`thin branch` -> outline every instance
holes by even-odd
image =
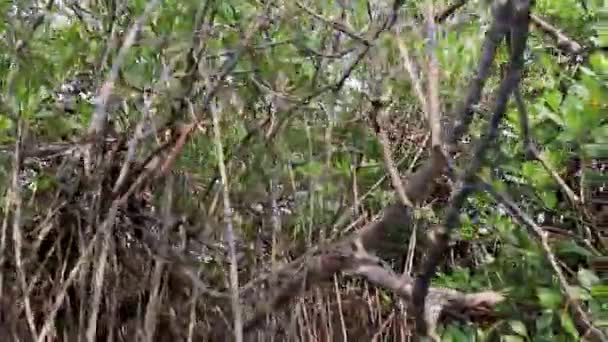
[[[568,198],[573,205],[577,205],[581,203],[580,199],[574,192],[566,183],[564,180],[551,166],[544,156],[542,154],[535,146],[530,146],[529,148],[536,160],[538,160],[546,171],[547,171],[556,182],[559,186],[561,190],[565,193]]]
[[[530,18],[534,25],[544,32],[550,36],[556,41],[558,48],[559,48],[570,54],[577,54],[582,53],[583,49],[582,45],[573,39],[569,37],[564,34],[557,28],[549,23],[538,16],[534,14],[530,14]]]
[[[47,336],[51,331],[58,311],[61,307],[65,298],[68,293],[67,291],[71,286],[83,265],[84,265],[90,261],[89,259],[99,238],[99,234],[95,234],[87,246],[83,251],[76,263],[68,275],[67,279],[61,284],[61,287],[55,297],[55,300],[50,308],[50,311],[43,324],[41,331],[36,340],[38,342],[43,342],[47,340]],[[109,212],[112,213],[112,207]]]
[[[285,110],[283,115],[279,120],[274,129],[265,134],[266,143],[271,142],[274,137],[289,119],[291,113],[303,106],[307,105],[314,99],[328,91],[333,91],[337,93],[341,89],[348,78],[370,50],[371,45],[364,45],[358,48],[358,53],[347,66],[343,71],[339,79],[334,83],[315,89]],[[378,30],[371,35],[370,41],[374,42],[384,32],[390,29],[395,22],[396,14],[403,2],[402,0],[395,0],[393,5],[391,14],[387,17]],[[240,142],[235,152],[227,156],[227,160],[240,155],[244,152],[247,145],[256,135],[260,133],[265,125],[265,122],[248,131],[244,138]],[[203,197],[206,197],[210,194],[219,177],[217,169],[215,174],[211,179],[206,188],[207,189]]]
[[[107,259],[110,242],[112,235],[111,229],[114,224],[118,208],[117,203],[112,205],[107,218],[99,228],[99,230],[103,236],[100,253],[95,268],[93,297],[91,305],[92,309],[89,318],[88,328],[86,333],[87,341],[92,342],[96,340],[96,336],[98,317],[103,289],[103,285],[105,276],[105,268],[107,264]]]
[[[583,52],[584,48],[582,44],[564,34],[560,29],[535,14],[530,14],[530,18],[533,24],[539,29],[544,32],[556,41],[558,48],[570,54],[578,54]],[[466,4],[469,0],[456,0],[455,2],[447,7],[441,12],[435,15],[435,21],[439,23],[444,22],[449,17]]]
[[[442,313],[451,311],[460,312],[473,307],[484,307],[491,308],[503,301],[505,298],[502,294],[492,291],[488,291],[466,294],[453,289],[443,288],[431,288],[429,291],[429,300],[425,303],[426,309],[425,321],[428,328],[428,336],[437,342],[442,341],[436,330],[439,320]],[[372,284],[379,286],[392,291],[401,297],[404,301],[408,302],[412,301],[413,288],[414,280],[407,276],[399,276],[387,268],[385,268],[364,259],[354,266],[351,272],[363,277]]]
[[[229,244],[230,264],[230,279],[232,299],[232,307],[234,318],[234,333],[236,342],[243,342],[243,328],[241,308],[239,297],[238,270],[235,241],[232,218],[232,208],[230,202],[229,188],[221,138],[220,125],[218,114],[215,109],[211,109],[211,113],[213,122],[214,140],[217,155],[222,187],[223,197],[224,217],[225,225],[225,238]]]
[[[373,43],[366,38],[355,32],[342,23],[339,23],[333,20],[325,18],[307,7],[299,1],[295,1],[296,5],[310,15],[316,19],[333,28],[334,29],[343,33],[349,37],[365,45],[369,46]]]
[[[9,212],[10,204],[10,197],[8,192],[5,197],[5,209],[3,213],[3,218],[1,230],[0,235],[0,268],[4,269],[6,261],[6,254],[7,234],[9,222],[9,218],[10,210]],[[0,272],[0,296],[4,297],[4,272]]]
[[[264,323],[264,318],[268,315],[286,307],[293,298],[321,283],[332,280],[336,274],[341,273],[346,275],[362,277],[373,284],[392,291],[406,301],[412,301],[413,278],[407,277],[401,277],[392,271],[377,258],[367,253],[368,247],[362,233],[365,229],[340,241],[321,248],[313,248],[302,257],[274,272],[270,278],[266,278],[264,287],[270,288],[273,292],[269,299],[261,301],[254,315],[245,323],[245,332],[252,333]],[[444,288],[431,288],[429,300],[426,304],[430,313],[427,317],[429,326],[434,328],[437,324],[441,313],[464,311],[484,307],[492,307],[505,299],[500,293],[489,291],[466,294],[455,290]],[[368,226],[373,230],[375,225],[382,224],[382,220]]]
[[[103,136],[105,132],[108,118],[107,115],[107,105],[117,79],[119,75],[119,71],[126,58],[127,54],[131,47],[135,42],[137,35],[141,29],[145,20],[147,19],[152,11],[160,2],[160,0],[150,0],[147,4],[142,15],[138,17],[129,29],[113,63],[110,73],[99,91],[99,95],[97,99],[97,103],[89,127],[89,134],[94,135]]]
[[[339,227],[344,224],[344,221],[348,219],[355,210],[356,203],[345,210],[335,221],[332,228],[334,232],[333,237],[337,237]],[[406,172],[411,172],[413,168],[423,152],[426,145],[430,137],[430,133],[426,133],[424,139],[420,145],[408,167]],[[375,190],[383,184],[390,175],[384,174],[356,201],[360,202],[369,197]],[[343,232],[345,233],[350,231],[364,216],[358,216]],[[404,156],[395,164],[398,169],[406,160],[408,156]]]
[[[434,8],[432,1],[428,1],[426,17],[427,23],[427,49],[428,53],[427,70],[428,79],[427,86],[427,96],[428,100],[427,117],[431,132],[431,143],[433,148],[442,148],[440,108],[439,91],[439,69],[437,53],[436,25],[434,19]]]
[[[496,190],[489,184],[478,180],[478,184],[481,188],[489,193],[501,204],[505,206],[518,221],[528,227],[539,238],[543,251],[549,262],[559,281],[561,291],[566,298],[572,309],[577,322],[581,329],[581,336],[591,338],[592,341],[606,341],[607,338],[602,331],[593,325],[579,301],[570,290],[570,286],[558,263],[557,257],[554,254],[549,244],[548,232],[537,225],[531,217],[524,212],[510,199],[508,195]]]
[[[467,0],[457,0],[442,11],[434,16],[436,22],[440,23],[445,21],[446,19],[452,15],[459,9],[464,6],[467,2]]]
[[[528,157],[530,157],[540,162],[544,169],[548,172],[568,198],[573,205],[577,205],[581,203],[580,199],[574,192],[565,182],[561,176],[554,170],[546,159],[532,142],[529,130],[529,117],[520,89],[517,88],[514,95],[515,96],[516,104],[518,110],[520,123],[523,137],[524,149]]]
[[[428,109],[427,98],[424,93],[422,81],[419,76],[417,70],[416,63],[414,59],[410,54],[408,49],[402,39],[397,39],[397,45],[399,50],[403,61],[403,64],[408,74],[416,95],[425,113],[428,113]]]
[[[111,205],[103,221],[96,228],[96,237],[99,233],[102,237],[98,258],[96,264],[94,265],[95,269],[93,288],[93,297],[91,303],[91,310],[88,325],[86,332],[86,337],[89,342],[96,341],[97,331],[98,317],[101,306],[101,302],[106,272],[105,269],[108,262],[108,254],[110,250],[110,245],[113,238],[113,230],[119,207],[123,203],[118,200],[113,200]],[[98,172],[105,175],[114,158],[119,145],[117,144],[106,157]],[[98,218],[100,216],[99,209],[92,211],[92,217]],[[101,193],[102,182],[98,182],[97,187],[97,193]],[[89,222],[91,230],[96,222]]]
[[[467,198],[474,190],[473,183],[475,175],[481,168],[488,150],[498,136],[498,129],[504,115],[509,98],[521,79],[524,63],[523,55],[528,37],[529,25],[529,15],[530,5],[528,0],[513,0],[510,2],[506,1],[498,6],[495,11],[495,23],[507,19],[511,30],[512,46],[508,73],[502,81],[498,90],[494,109],[486,135],[479,141],[473,154],[473,159],[465,172],[462,187],[456,193],[451,200],[446,213],[443,226],[435,237],[435,243],[416,281],[413,293],[413,309],[417,322],[417,329],[423,336],[427,331],[425,320],[424,304],[431,278],[435,275],[435,270],[445,255],[449,241],[449,233],[460,224],[460,210]],[[508,16],[512,10],[512,18]]]
[[[454,125],[450,133],[447,137],[447,143],[454,146],[460,138],[466,133],[469,125],[472,121],[474,113],[474,107],[480,100],[482,91],[489,76],[496,52],[497,47],[509,29],[508,16],[509,18],[507,1],[499,1],[493,8],[494,19],[484,40],[482,48],[482,54],[476,75],[472,79],[464,102],[458,107],[453,115]]]
[[[392,184],[398,196],[398,198],[402,205],[414,208],[414,206],[405,191],[401,178],[393,160],[389,142],[385,126],[386,117],[385,109],[381,109],[382,104],[375,100],[372,104],[374,112],[377,112],[371,116],[376,118],[378,127],[378,135],[382,148],[384,162],[391,179]]]
[[[288,40],[284,40],[264,42],[259,44],[248,47],[252,50],[263,50],[283,45],[291,44],[295,45],[299,41],[290,39]],[[203,58],[209,60],[216,59],[221,57],[225,57],[232,56],[237,53],[238,49],[229,49],[217,52],[208,54],[203,56]],[[337,57],[331,57],[336,59]],[[300,48],[299,46],[296,47]]]
[[[144,319],[145,335],[148,342],[154,341],[157,325],[160,307],[159,307],[162,283],[163,271],[165,267],[165,261],[156,258],[155,264],[150,283],[151,287],[151,293],[146,308]],[[173,176],[171,175],[167,177],[164,186],[164,195],[162,207],[163,225],[162,223],[163,234],[161,234],[161,238],[166,238],[167,228],[170,224],[169,219],[171,211],[171,205],[173,201]],[[164,241],[163,247],[167,247],[166,241]]]
[[[147,135],[145,131],[146,121],[149,117],[152,101],[152,99],[149,94],[144,94],[144,101],[143,116],[141,120],[137,123],[133,137],[129,140],[127,153],[119,174],[113,187],[113,192],[117,193],[123,185],[127,178],[131,165],[135,158],[137,148],[139,144]]]
[[[20,169],[22,160],[20,151],[23,138],[23,127],[24,123],[20,120],[18,124],[17,141],[15,144],[15,150],[14,154],[11,187],[9,191],[10,202],[14,208],[13,216],[12,235],[14,243],[14,249],[15,261],[17,268],[18,277],[23,297],[28,325],[31,333],[34,339],[37,335],[35,322],[27,287],[26,275],[24,270],[22,254],[23,250],[23,239],[21,229],[21,216],[22,204],[19,180]]]

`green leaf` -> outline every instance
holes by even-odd
[[[32,191],[34,189],[38,192],[42,192],[52,190],[57,184],[56,178],[45,175],[39,175],[32,184],[31,187]]]
[[[599,278],[593,271],[586,269],[580,268],[577,274],[577,278],[580,283],[581,286],[585,287],[590,288],[598,283],[599,283],[600,279]]]
[[[523,322],[519,321],[510,321],[509,324],[513,332],[514,332],[521,336],[526,336],[528,335],[526,326],[525,326]]]
[[[298,169],[303,175],[311,177],[319,177],[322,173],[324,168],[323,164],[316,161],[311,161],[299,168]]]
[[[559,256],[570,254],[580,256],[585,258],[590,257],[593,255],[589,250],[577,244],[575,240],[567,239],[565,240],[561,241],[557,244],[556,251]]]
[[[545,106],[541,104],[537,104],[533,106],[538,116],[538,120],[536,121],[550,120],[559,125],[559,126],[563,126],[565,124],[564,120],[560,115],[553,111],[552,111]]]
[[[587,144],[583,146],[583,150],[586,156],[590,158],[608,158],[608,145],[606,144],[601,144],[597,143],[599,144]]]
[[[446,341],[444,340],[455,342],[467,342],[471,340],[469,336],[467,334],[457,327],[452,325],[447,328],[443,335],[442,340]]]
[[[563,109],[564,125],[568,131],[569,131],[575,136],[580,136],[584,131],[588,127],[585,127],[584,112],[585,108],[583,102],[579,98],[572,96],[568,96],[566,99],[562,109]]]
[[[555,209],[558,203],[557,196],[556,192],[552,191],[541,191],[540,193],[540,197],[541,197],[545,206],[550,209]]]
[[[1,115],[0,116],[0,132],[3,132],[4,135],[6,131],[13,129],[14,125],[12,120],[5,116]]]
[[[541,333],[546,333],[552,330],[553,323],[554,319],[554,315],[552,310],[544,310],[541,314],[536,320],[536,330]]]
[[[521,170],[522,176],[526,178],[536,187],[542,188],[552,184],[552,179],[541,164],[535,161],[530,161],[522,163],[522,168]]]
[[[563,97],[561,92],[557,90],[552,90],[545,94],[544,98],[547,103],[552,111],[554,112],[558,112]]]
[[[608,58],[604,55],[606,54],[598,53],[594,53],[589,56],[589,62],[594,71],[601,75],[604,74],[608,74]]]
[[[548,309],[556,309],[560,306],[562,301],[562,297],[560,292],[550,288],[538,288],[537,291],[537,295],[539,299],[541,306]]]
[[[600,143],[605,145],[608,144],[608,124],[604,124],[606,125],[599,126],[592,130],[591,135],[594,139],[595,142]]]
[[[608,285],[596,285],[591,288],[591,292],[592,296],[600,298],[604,298],[608,299]]]
[[[576,338],[580,337],[579,336],[578,332],[570,315],[568,311],[569,310],[562,310],[560,316],[561,325],[567,333]]]
[[[505,336],[501,336],[501,342],[524,342],[525,340],[523,337],[515,335],[503,335]]]

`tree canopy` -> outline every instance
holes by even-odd
[[[0,2],[0,181],[0,335],[16,341],[136,341],[403,340],[418,336],[447,341],[606,341],[608,333],[608,197],[607,187],[608,143],[608,9],[603,1],[583,0],[381,0],[375,1],[137,0],[35,1]]]

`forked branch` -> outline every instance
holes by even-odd
[[[481,73],[489,71],[497,43],[501,41],[508,28],[511,34],[511,44],[510,63],[508,72],[502,81],[498,90],[492,116],[486,133],[478,143],[473,154],[473,158],[463,176],[463,185],[453,196],[447,209],[442,229],[436,236],[435,243],[431,250],[419,276],[416,280],[413,292],[413,306],[412,310],[417,320],[417,329],[423,336],[428,332],[425,318],[425,302],[428,292],[430,281],[447,250],[450,232],[459,225],[460,210],[468,196],[474,191],[474,177],[483,165],[486,153],[498,136],[498,129],[504,115],[510,95],[519,83],[523,68],[523,53],[525,49],[528,35],[530,2],[526,0],[513,0],[511,1],[497,1],[494,10],[494,22],[484,43],[484,52],[478,76],[478,80],[474,80],[468,96],[461,112],[461,120],[452,132],[450,142],[455,143],[459,136],[465,132],[472,119],[472,104],[478,101],[487,74]]]
[[[406,222],[410,218],[406,207],[395,205],[386,209],[382,219],[367,226],[361,231],[338,242],[309,253],[282,268],[266,281],[266,285],[273,290],[267,299],[258,301],[259,305],[252,317],[245,323],[244,330],[246,334],[251,333],[261,326],[269,315],[285,308],[292,299],[317,285],[331,280],[334,275],[341,273],[345,275],[358,276],[377,286],[391,291],[406,301],[411,301],[414,282],[412,278],[399,276],[387,267],[376,257],[367,252],[385,248],[386,242],[380,234],[387,231],[391,224],[397,224],[399,229],[405,229],[398,223]],[[499,292],[489,291],[474,293],[465,293],[455,290],[443,288],[431,288],[426,303],[426,323],[429,328],[429,335],[439,341],[435,329],[442,314],[458,313],[460,317],[464,313],[490,309],[505,299]]]

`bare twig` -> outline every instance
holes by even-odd
[[[334,287],[336,295],[336,298],[338,306],[340,322],[341,330],[343,337],[343,342],[347,342],[347,333],[346,326],[343,313],[342,303],[339,285],[338,284],[338,280],[337,276],[334,275]]]
[[[377,114],[371,116],[377,118],[378,124],[378,134],[382,147],[384,162],[391,179],[392,184],[402,205],[410,207],[415,207],[406,193],[400,176],[394,162],[390,148],[390,143],[388,139],[385,127],[385,110],[380,108],[381,104],[376,100],[372,105],[374,110]]]
[[[277,238],[280,233],[281,229],[281,219],[279,209],[277,203],[277,187],[275,177],[272,177],[269,182],[270,202],[271,215],[272,235],[271,265],[273,269],[276,267],[277,242]]]
[[[423,89],[423,85],[418,73],[415,60],[410,54],[408,49],[404,42],[400,38],[397,42],[397,45],[404,63],[403,64],[408,74],[413,86],[416,95],[425,113],[428,113],[428,109],[427,98],[424,93]]]
[[[316,19],[333,28],[334,29],[343,33],[349,37],[362,43],[365,45],[371,45],[371,41],[354,32],[353,30],[347,27],[343,24],[330,19],[327,19],[311,10],[299,1],[295,1],[296,5],[303,10]]]
[[[428,327],[428,336],[437,342],[441,341],[440,336],[436,333],[436,328],[442,312],[458,311],[475,307],[486,307],[490,308],[501,302],[505,299],[503,295],[497,292],[489,291],[467,294],[452,289],[442,288],[431,288],[429,291],[429,299],[425,304],[426,308],[425,313],[425,322]],[[406,301],[412,301],[414,280],[409,277],[400,277],[392,272],[390,269],[384,268],[370,261],[364,259],[360,259],[359,263],[354,265],[351,272],[363,277],[371,283],[390,290],[397,294]]]
[[[6,252],[7,234],[9,222],[11,202],[10,191],[5,196],[5,205],[3,215],[3,220],[0,235],[0,267],[4,269],[6,261]],[[4,272],[0,272],[0,297],[2,297],[4,289]]]
[[[37,335],[35,323],[29,296],[27,289],[27,282],[23,262],[22,252],[23,246],[23,241],[21,229],[21,213],[22,207],[21,194],[19,182],[19,176],[22,159],[20,151],[23,137],[23,121],[18,123],[17,141],[15,147],[11,185],[10,192],[10,201],[13,207],[14,205],[13,216],[12,235],[14,243],[14,248],[15,262],[17,267],[17,271],[23,297],[25,308],[27,321],[32,335],[35,339]]]
[[[529,123],[529,116],[521,92],[518,86],[515,92],[515,98],[518,111],[522,134],[523,146],[527,158],[539,161],[544,168],[549,173],[559,186],[561,190],[565,193],[567,197],[573,206],[577,207],[584,204],[582,198],[576,195],[572,189],[566,183],[560,175],[551,167],[549,163],[533,143],[530,132]],[[586,245],[592,249],[594,249],[590,242],[592,233],[587,228],[587,239],[583,240]]]
[[[145,334],[147,341],[151,342],[155,340],[156,328],[159,312],[159,299],[161,295],[162,279],[163,271],[166,263],[160,259],[156,259],[151,281],[151,294],[146,309],[144,320]],[[163,218],[163,232],[162,236],[164,239],[169,223],[169,218],[171,211],[171,207],[173,200],[173,177],[171,174],[167,179],[164,185],[165,190],[162,208],[161,207]],[[166,248],[166,243],[162,245]]]
[[[243,328],[241,308],[239,297],[238,270],[234,235],[232,217],[232,208],[230,203],[230,199],[228,181],[221,140],[220,123],[218,115],[215,109],[211,109],[211,113],[213,121],[214,139],[218,161],[218,165],[220,173],[222,187],[225,227],[225,238],[229,244],[230,264],[230,279],[232,299],[232,306],[234,318],[234,335],[237,342],[243,342]]]
[[[581,203],[581,200],[549,163],[546,159],[533,143],[531,137],[529,130],[529,116],[519,87],[518,86],[514,93],[515,100],[518,111],[520,124],[522,132],[524,149],[527,157],[532,158],[540,162],[543,167],[551,176],[556,182],[560,188],[566,195],[572,204],[576,206]]]
[[[179,132],[179,136],[175,144],[156,173],[156,177],[162,177],[166,176],[182,151],[186,143],[189,136],[194,130],[198,125],[194,122],[181,127],[181,132]],[[196,120],[196,117],[193,119]]]
[[[426,108],[427,114],[427,119],[430,127],[431,135],[431,143],[433,148],[442,148],[440,108],[439,95],[439,70],[437,52],[436,27],[434,17],[434,7],[431,1],[428,0],[426,13],[427,27],[427,49],[428,53],[427,68],[427,73],[428,77],[427,88],[428,108]]]
[[[89,137],[93,138],[94,142],[86,146],[85,153],[85,174],[91,175],[94,160],[97,160],[98,141],[104,136],[107,130],[108,120],[107,106],[113,91],[115,83],[119,76],[120,69],[123,64],[128,52],[134,43],[139,32],[152,11],[160,2],[160,0],[150,0],[147,4],[142,15],[138,17],[129,29],[116,57],[113,62],[110,72],[108,76],[100,88],[95,107],[88,130]]]
[[[449,17],[452,15],[459,9],[467,3],[467,0],[457,0],[452,4],[450,5],[442,11],[434,16],[436,22],[440,23],[444,21]]]
[[[47,336],[50,332],[58,311],[63,304],[64,299],[68,293],[67,291],[76,278],[82,266],[88,262],[94,249],[98,237],[97,233],[80,256],[75,265],[70,272],[67,278],[63,283],[57,294],[44,323],[40,333],[35,341],[42,342],[46,341]]]
[[[407,301],[412,301],[413,278],[407,277],[401,277],[391,271],[389,267],[382,266],[379,259],[367,253],[366,249],[372,246],[362,239],[362,232],[358,232],[353,235],[323,248],[310,250],[305,255],[275,272],[268,284],[275,292],[270,300],[264,301],[253,316],[245,325],[246,332],[250,333],[259,327],[266,315],[284,308],[292,298],[320,283],[331,280],[336,274],[341,272],[347,275],[354,275],[362,277],[371,283],[392,291]],[[465,294],[455,290],[439,288],[432,288],[427,306],[430,314],[426,317],[431,328],[435,327],[442,312],[459,311],[471,309],[478,307],[491,307],[504,300],[503,296],[497,292],[489,291],[478,293]]]
[[[131,166],[135,158],[136,151],[140,143],[147,135],[145,131],[146,122],[149,118],[153,99],[152,94],[145,93],[143,101],[144,105],[142,119],[137,123],[133,137],[129,140],[127,153],[119,174],[114,185],[113,190],[114,193],[118,193],[126,180]]]
[[[114,222],[118,209],[119,203],[118,201],[114,201],[106,218],[100,226],[99,230],[103,237],[100,248],[99,257],[96,264],[96,270],[94,278],[94,285],[93,299],[91,304],[92,310],[89,318],[89,322],[86,335],[89,342],[92,342],[96,340],[96,335],[99,309],[100,307],[105,275],[105,268],[107,264],[107,259],[110,242],[112,235],[111,229],[113,228]]]
[[[105,133],[107,121],[107,105],[115,83],[119,75],[119,71],[123,64],[129,50],[134,43],[139,32],[144,22],[149,16],[152,11],[160,2],[159,0],[150,0],[147,4],[142,15],[138,17],[129,29],[113,63],[110,73],[103,84],[100,90],[96,105],[89,128],[89,134],[102,136]]]
[[[571,38],[562,33],[559,29],[549,23],[538,16],[534,14],[530,14],[531,21],[535,24],[534,25],[552,37],[556,42],[558,47],[568,53],[573,54],[577,54],[583,51],[583,46]]]
[[[356,203],[347,208],[345,212],[336,219],[332,229],[334,232],[333,238],[337,237],[337,228],[344,224],[344,221],[350,217],[350,213],[354,211]],[[383,184],[390,175],[384,173],[363,195],[358,198],[359,202],[369,197],[379,187]],[[409,165],[407,172],[411,172],[413,168],[422,154],[427,143],[430,137],[430,133],[427,133],[424,138],[421,144]],[[348,232],[362,220],[365,217],[361,215],[348,225],[343,232],[346,233]],[[405,161],[407,156],[403,156],[396,164],[397,169]]]
[[[533,154],[536,160],[538,160],[545,169],[557,183],[562,191],[563,191],[574,206],[581,203],[580,199],[557,172],[549,163],[539,150],[538,152],[535,146],[531,146],[530,150]]]

